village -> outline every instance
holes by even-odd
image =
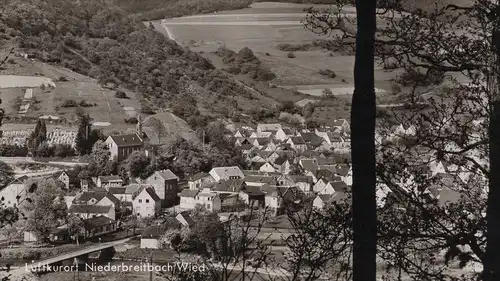
[[[162,248],[159,240],[165,231],[164,220],[175,217],[177,227],[191,227],[195,222],[190,216],[190,212],[201,209],[205,212],[217,213],[221,221],[226,221],[233,215],[240,216],[254,210],[266,210],[278,221],[285,215],[288,208],[304,208],[308,206],[319,209],[327,208],[333,204],[349,203],[352,180],[352,170],[350,164],[350,129],[348,120],[340,119],[335,122],[336,126],[317,128],[313,130],[289,128],[280,124],[259,124],[255,127],[231,124],[227,126],[226,140],[234,142],[235,146],[244,156],[250,169],[245,170],[238,166],[214,167],[208,172],[200,171],[186,178],[181,178],[168,169],[155,171],[146,179],[132,178],[127,185],[119,175],[95,176],[91,180],[71,178],[72,173],[63,169],[50,174],[38,175],[34,177],[20,176],[0,191],[5,207],[20,208],[36,189],[37,180],[51,178],[59,183],[68,215],[81,219],[83,227],[75,235],[64,222],[53,228],[43,237],[31,229],[29,223],[26,228],[15,231],[22,238],[17,242],[32,243],[54,243],[58,245],[70,243],[77,239],[88,240],[129,229],[132,220],[134,230],[139,225],[136,220],[142,220],[141,248]],[[151,152],[147,149],[150,139],[139,124],[134,134],[110,135],[104,142],[113,160],[124,161],[135,151],[142,151],[148,156]],[[432,177],[457,180],[466,180],[466,176],[443,162],[433,162],[421,171]],[[433,188],[424,194],[431,200],[437,200],[440,205],[459,200],[458,193],[450,188],[452,184]],[[391,128],[392,132],[377,135],[377,141],[394,141],[415,134],[415,128],[400,125]],[[392,190],[383,184],[377,188],[377,203],[382,206],[392,197]],[[61,133],[56,131],[48,134],[53,138],[46,140],[52,143],[62,142],[75,146],[74,134],[72,139],[58,137]],[[283,224],[276,226],[276,232],[280,233],[279,228],[288,228],[285,219]],[[6,132],[1,141],[11,138],[14,134]],[[79,189],[75,190],[71,183],[78,182]],[[17,137],[16,142],[27,143]],[[16,240],[9,237],[9,244]]]

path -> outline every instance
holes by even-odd
[[[88,165],[88,163],[78,162],[73,162],[53,161],[44,162],[40,161],[35,161],[33,158],[29,157],[0,157],[0,161],[4,162],[8,164],[29,163],[50,164],[56,165],[73,166],[84,165]]]

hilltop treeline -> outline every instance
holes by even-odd
[[[27,3],[7,2],[0,16],[0,34],[4,34],[2,39],[18,42],[20,48],[34,55],[37,59],[69,68],[75,71],[98,79],[101,83],[112,82],[141,94],[144,103],[157,107],[172,106],[171,102],[176,96],[191,94],[199,101],[216,100],[219,105],[233,104],[233,97],[248,95],[247,90],[222,72],[216,70],[208,60],[180,46],[139,22],[132,20],[130,16],[121,9],[104,1],[57,0],[45,1],[40,0]],[[198,88],[204,90],[191,91]]]
[[[212,13],[218,11],[240,9],[248,7],[253,1],[251,0],[114,0],[114,3],[129,13],[134,14],[139,20],[152,20],[198,14]]]

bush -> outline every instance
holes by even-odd
[[[333,70],[329,69],[320,69],[319,72],[321,75],[326,76],[330,78],[336,78],[336,74]]]
[[[62,157],[62,158],[66,157],[75,156],[76,155],[74,149],[70,146],[72,145],[64,144],[58,144],[60,145],[55,145],[54,154],[57,157]]]
[[[295,58],[296,57],[294,53],[293,52],[289,52],[287,55],[288,58]]]
[[[84,100],[80,100],[82,101],[79,101],[78,105],[82,107],[90,107],[98,105],[96,104],[88,103]]]
[[[55,147],[51,146],[50,147],[47,143],[43,143],[38,146],[34,153],[36,157],[53,157],[55,154]]]
[[[28,147],[26,146],[22,146],[14,145],[2,144],[4,145],[0,145],[0,156],[9,157],[24,157],[28,155]]]
[[[115,93],[115,97],[118,98],[123,99],[127,99],[128,97],[124,91],[116,91]]]
[[[312,45],[308,43],[300,44],[294,44],[294,45],[286,43],[285,43],[277,45],[277,48],[282,51],[287,51],[291,52],[296,51],[305,51],[309,50],[312,46]]]
[[[143,104],[141,107],[141,113],[153,115],[151,114],[155,114],[155,113],[152,108],[148,105],[147,104]]]
[[[68,81],[68,80],[65,76],[61,76],[56,80],[58,81],[65,82],[63,81]]]
[[[125,118],[124,121],[125,123],[130,124],[136,124],[138,123],[138,119],[135,117],[131,117],[129,118]]]
[[[61,103],[60,107],[67,108],[73,107],[77,107],[78,105],[76,101],[71,99],[67,100],[66,100]]]

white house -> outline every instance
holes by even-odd
[[[350,126],[347,120],[345,119],[336,119],[334,122],[334,128],[343,132],[349,132],[350,130]]]
[[[232,166],[230,167],[218,167],[212,168],[212,170],[208,173],[214,178],[215,182],[219,182],[221,180],[237,179],[238,178],[242,179],[245,177],[243,173],[238,166]]]
[[[295,136],[294,135],[294,134],[290,129],[286,128],[281,128],[276,132],[275,139],[282,141],[285,141],[291,137]]]
[[[220,210],[222,205],[220,197],[218,193],[213,192],[208,188],[204,188],[201,192],[196,195],[195,201],[195,205],[199,205],[204,206],[206,210],[211,211],[218,211]]]
[[[291,137],[285,142],[288,144],[296,151],[300,153],[306,151],[307,149],[307,145],[302,137]]]
[[[61,171],[60,173],[56,174],[56,179],[63,183],[66,189],[69,189],[70,184],[70,180],[69,176],[66,171]]]
[[[142,150],[144,147],[144,142],[142,138],[138,134],[134,133],[135,134],[117,135],[109,136],[105,142],[111,154],[111,159],[115,158],[120,161],[127,159],[130,154],[135,151]]]
[[[0,191],[0,197],[3,198],[2,204],[4,208],[11,207],[16,207],[24,201],[29,193],[35,191],[36,186],[31,190],[26,188],[25,184],[28,177],[23,176],[14,180],[1,190]]]
[[[214,178],[210,175],[210,174],[201,172],[194,175],[189,178],[188,183],[189,189],[198,189],[202,188],[202,186],[211,184],[215,182]]]
[[[196,197],[197,195],[200,191],[197,189],[185,189],[181,191],[179,195],[180,199],[180,206],[179,204],[180,209],[185,210],[190,210],[195,208],[196,204]]]
[[[319,194],[333,194],[337,192],[345,192],[348,190],[348,186],[342,181],[335,181],[333,182],[329,181],[323,189],[319,191]]]
[[[134,212],[137,216],[142,217],[153,217],[161,211],[161,200],[156,193],[154,189],[150,187],[142,188],[142,191],[137,195],[135,197],[132,202]]]
[[[264,172],[274,172],[272,173],[276,172],[276,169],[268,162],[266,162],[266,163],[262,165],[259,169],[259,171]]]
[[[145,180],[145,183],[151,185],[154,189],[155,192],[160,199],[162,204],[162,206],[166,206],[171,205],[176,201],[178,190],[178,184],[179,178],[173,173],[169,169],[165,170],[156,171],[150,176]]]
[[[91,205],[83,204],[72,204],[68,211],[70,214],[74,214],[82,218],[83,219],[87,219],[100,216],[104,216],[109,218],[115,220],[115,209],[112,205],[106,206]]]

